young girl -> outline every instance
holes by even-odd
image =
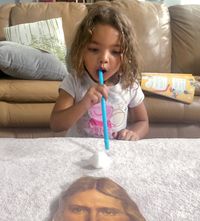
[[[50,126],[55,131],[68,131],[68,136],[78,136],[103,137],[103,128],[101,110],[101,99],[103,95],[106,99],[107,111],[107,120],[110,138],[129,140],[137,140],[142,138],[148,133],[148,116],[143,101],[144,95],[137,80],[139,73],[139,69],[136,40],[131,23],[126,16],[111,6],[110,2],[101,2],[93,4],[90,8],[87,15],[79,26],[70,51],[69,60],[70,71],[60,85],[59,96],[52,112]],[[102,68],[104,75],[104,85],[98,84],[98,70]],[[133,124],[127,126],[127,119],[128,111]]]

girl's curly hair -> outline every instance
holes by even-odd
[[[88,7],[88,13],[79,26],[70,50],[68,59],[69,67],[77,73],[78,77],[82,78],[84,71],[84,67],[83,58],[84,50],[87,45],[90,41],[92,36],[92,31],[94,27],[98,24],[102,24],[109,25],[116,29],[120,34],[120,39],[122,54],[122,64],[120,70],[122,74],[121,77],[121,81],[123,88],[127,88],[134,84],[135,80],[139,78],[140,74],[139,59],[138,51],[138,47],[135,34],[133,25],[127,17],[126,15],[121,12],[113,6],[112,6],[110,2],[102,1],[95,3]]]

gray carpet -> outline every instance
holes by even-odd
[[[49,221],[58,204],[58,198],[61,192],[69,186],[73,181],[81,176],[87,175],[96,176],[105,176],[111,178],[125,188],[133,200],[136,202],[145,218],[150,221],[200,221],[200,139],[148,139],[135,142],[121,141],[111,141],[110,155],[113,160],[111,167],[105,170],[99,169],[94,170],[89,167],[83,167],[83,161],[91,157],[94,151],[103,149],[103,139],[81,138],[63,138],[19,139],[6,139],[0,139],[0,221]]]

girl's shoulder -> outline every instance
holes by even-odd
[[[76,75],[76,74],[69,72],[67,72],[64,78],[60,84],[60,88],[65,89],[63,90],[67,90],[69,88],[73,88],[75,90],[80,87],[80,81]]]
[[[141,89],[140,83],[137,81],[135,81],[132,85],[125,87],[123,86],[122,82],[118,82],[117,84],[110,87],[111,89],[112,90],[120,92],[118,93],[122,92],[127,93],[133,92],[137,92],[136,91]]]
[[[65,77],[61,83],[60,86],[62,88],[69,88],[73,87],[74,89],[75,91],[75,89],[80,90],[85,90],[92,86],[94,83],[90,78],[87,73],[83,73],[82,77],[80,77],[74,72],[67,72]]]
[[[65,84],[72,83],[76,83],[77,84],[80,80],[77,76],[77,74],[73,72],[69,72],[67,71],[65,76],[61,84],[64,83]]]

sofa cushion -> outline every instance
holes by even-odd
[[[198,96],[194,96],[194,99],[192,104],[186,104],[159,96],[153,96],[146,94],[145,103],[145,104],[147,108],[148,114],[150,121],[150,123],[178,123],[176,124],[182,123],[195,124],[199,124],[200,122],[200,97]]]
[[[5,79],[1,79],[0,82],[0,100],[15,103],[13,102],[24,103],[32,103],[55,102],[58,96],[58,90],[60,82],[61,81],[55,81],[37,80]]]
[[[76,30],[79,24],[87,12],[87,9],[85,4],[79,4],[72,2],[54,2],[42,3],[42,2],[38,4],[34,3],[24,3],[18,4],[14,7],[12,9],[10,17],[10,25],[16,25],[20,24],[33,22],[43,20],[59,17],[62,17],[64,33],[65,35],[65,41],[68,49],[70,46]]]
[[[196,75],[200,75],[200,5],[178,5],[169,7],[170,16],[171,18],[172,40],[172,72],[179,72],[192,73]]]
[[[54,103],[12,103],[1,101],[0,102],[0,127],[21,127],[19,128],[26,127],[36,128],[45,127],[49,127],[50,116],[54,105]]]
[[[0,16],[1,14],[0,19],[0,41],[5,40],[4,30],[3,30],[5,26],[9,26],[10,20],[10,15],[11,9],[16,5],[12,3],[8,3],[6,4],[0,4]]]
[[[6,41],[0,41],[0,69],[5,73],[15,78],[28,79],[37,79],[58,80],[62,80],[66,74],[67,70],[66,66],[53,55],[31,47],[12,42]]]
[[[53,54],[59,58],[59,59],[65,63],[66,49],[62,24],[62,18],[54,18],[56,19],[52,19],[41,21],[30,23],[21,24],[9,27],[5,27],[4,29],[6,38],[7,41],[11,41],[26,45],[46,51]]]
[[[194,76],[195,78],[195,94],[196,96],[200,96],[200,76]]]
[[[130,19],[135,28],[141,54],[143,66],[142,64],[142,72],[164,72],[166,73],[171,72],[171,41],[170,22],[168,9],[166,5],[162,4],[154,3],[146,1],[147,2],[140,2],[136,0],[114,0],[111,4],[124,12]]]

